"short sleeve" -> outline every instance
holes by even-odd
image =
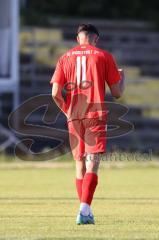
[[[56,66],[56,68],[53,75],[51,80],[50,83],[51,85],[56,82],[57,83],[61,85],[62,86],[64,85],[65,81],[65,77],[63,68],[62,59],[60,58]]]
[[[110,53],[107,57],[107,66],[106,81],[109,86],[110,86],[120,81],[120,77],[121,78],[119,73],[117,65],[115,61],[115,60],[111,54]]]

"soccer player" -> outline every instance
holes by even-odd
[[[114,59],[110,53],[99,48],[95,47],[99,38],[99,33],[95,26],[88,24],[83,24],[78,27],[77,34],[77,41],[79,45],[66,52],[58,61],[55,71],[51,80],[52,88],[52,97],[57,105],[67,117],[70,143],[74,159],[76,160],[76,188],[80,202],[80,206],[76,221],[77,224],[94,224],[94,217],[90,207],[96,187],[98,183],[98,170],[100,162],[100,158],[101,154],[106,152],[106,124],[107,114],[106,107],[104,103],[106,82],[109,87],[112,95],[116,98],[121,97],[124,89],[124,81],[119,72]],[[65,101],[62,95],[62,89],[64,89],[66,93],[66,99]]]

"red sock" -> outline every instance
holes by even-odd
[[[82,193],[81,202],[86,203],[90,205],[91,205],[91,204],[95,190],[98,183],[98,176],[94,173],[86,173],[83,180],[82,189]]]
[[[78,195],[80,201],[81,201],[82,193],[82,189],[83,179],[77,179],[76,177],[76,188]]]

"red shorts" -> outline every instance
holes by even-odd
[[[80,160],[89,153],[102,153],[106,151],[106,120],[101,120],[97,118],[91,119],[87,118],[87,119],[76,120],[70,121],[68,123],[69,137],[70,141],[70,145],[74,159],[76,160]]]

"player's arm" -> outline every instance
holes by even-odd
[[[62,96],[62,86],[56,82],[54,84],[53,82],[52,91],[52,96],[54,100],[57,105],[64,113],[66,116],[66,104]]]
[[[125,87],[125,79],[123,70],[119,69],[121,79],[120,77],[120,81],[114,84],[110,85],[110,89],[112,96],[116,98],[120,98],[123,94]]]
[[[116,98],[120,98],[122,95],[124,91],[125,86],[124,81],[125,83],[124,78],[125,80],[123,70],[120,69],[118,70],[116,63],[114,59],[111,54],[109,54],[107,60],[107,79],[106,81],[110,89],[112,96]]]
[[[52,85],[52,95],[53,99],[59,108],[63,111],[66,116],[67,116],[66,113],[67,113],[66,104],[62,95],[62,90],[66,80],[65,77],[64,71],[63,68],[63,60],[60,58],[58,62],[54,73],[52,78],[50,82]]]

